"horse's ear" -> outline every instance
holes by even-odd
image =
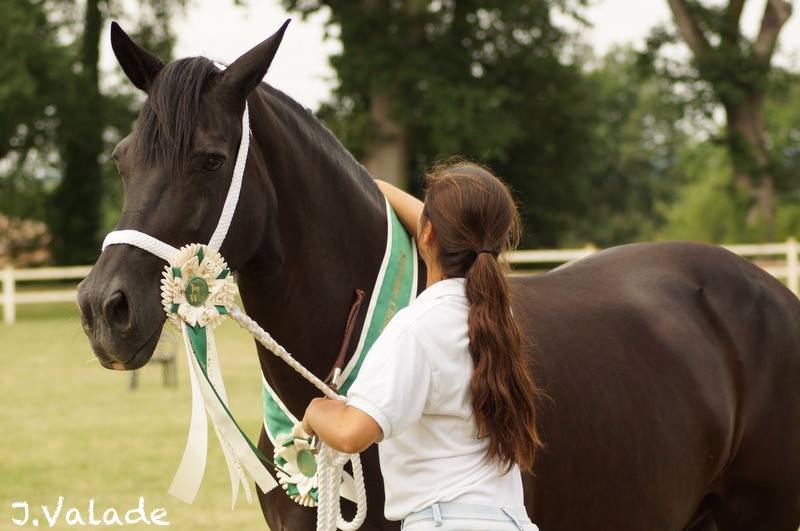
[[[222,80],[225,85],[231,88],[234,93],[244,98],[258,85],[266,73],[277,51],[287,27],[291,19],[287,19],[274,34],[241,56],[228,66],[224,72]]]
[[[115,21],[111,23],[111,42],[114,53],[125,74],[136,87],[144,91],[148,89],[154,79],[164,66],[163,62],[150,52],[133,41]]]

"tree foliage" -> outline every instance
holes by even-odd
[[[781,25],[767,19],[766,37],[748,40],[739,33],[737,8],[745,5],[743,0],[710,7],[695,0],[667,0],[686,7],[681,38],[693,48],[692,62],[670,60],[660,49],[679,40],[680,25],[655,29],[643,54],[623,47],[595,60],[578,35],[557,24],[556,10],[581,24],[584,0],[481,2],[474,0],[436,0],[324,2],[320,0],[281,0],[285,7],[304,14],[330,10],[329,35],[342,41],[342,52],[331,59],[339,80],[333,96],[317,113],[359,159],[367,159],[386,130],[401,137],[409,189],[420,194],[424,170],[456,154],[486,163],[511,185],[519,201],[526,228],[523,246],[579,246],[589,241],[603,247],[631,241],[674,237],[714,241],[764,238],[763,226],[752,222],[753,210],[764,205],[765,193],[772,194],[773,235],[780,237],[800,230],[800,184],[795,177],[800,169],[800,105],[797,74],[772,67],[769,61]],[[0,54],[15,59],[0,63],[0,211],[8,216],[49,221],[54,253],[59,262],[90,262],[99,251],[98,244],[122,195],[113,167],[105,160],[111,148],[129,129],[142,96],[125,83],[102,92],[98,86],[97,47],[108,18],[122,19],[138,40],[167,60],[174,42],[170,21],[186,0],[142,2],[134,13],[125,13],[121,0],[91,0],[77,5],[65,0],[7,0],[5,17],[0,18]],[[726,126],[722,132],[713,117],[719,108],[726,110]],[[376,102],[388,103],[388,114],[376,113]],[[390,128],[376,128],[377,119],[388,120]],[[761,123],[760,139],[749,126]]]
[[[370,146],[372,127],[369,103],[375,94],[390,93],[394,115],[408,138],[410,189],[420,193],[421,174],[433,163],[457,154],[487,163],[516,190],[525,224],[524,246],[581,245],[589,240],[604,245],[647,238],[666,221],[654,205],[670,201],[682,179],[676,173],[676,152],[686,135],[673,125],[683,117],[684,107],[676,98],[664,97],[664,84],[654,76],[644,75],[633,51],[618,50],[590,70],[581,55],[579,38],[554,23],[553,11],[560,10],[580,21],[582,2],[441,2],[435,1],[326,3],[317,1],[283,0],[287,7],[306,14],[330,6],[330,32],[340,34],[344,51],[331,60],[341,81],[332,99],[319,114],[357,156],[363,159]]]
[[[725,141],[732,164],[736,187],[749,198],[748,224],[757,238],[775,238],[773,156],[765,137],[763,107],[773,76],[772,58],[781,32],[792,11],[792,4],[786,0],[766,0],[758,34],[752,40],[741,32],[741,19],[747,0],[730,0],[723,4],[711,4],[695,0],[666,0],[674,16],[674,29],[658,28],[650,39],[650,55],[655,58],[663,44],[681,39],[691,51],[692,59],[688,64],[662,61],[662,74],[694,87],[698,102],[707,108],[711,102],[722,107],[726,117]]]
[[[570,35],[553,22],[552,8],[575,14],[583,2],[541,2],[513,1],[489,4],[476,1],[365,2],[331,3],[330,29],[341,38],[343,52],[331,59],[340,81],[332,101],[321,109],[320,116],[360,159],[366,157],[374,132],[369,103],[376,95],[389,94],[394,116],[408,142],[409,189],[420,193],[421,174],[433,163],[453,155],[465,156],[488,164],[517,190],[526,224],[525,245],[554,245],[584,207],[586,165],[592,148],[591,127],[594,117],[590,85],[572,56],[566,52]],[[323,8],[324,2],[284,0],[286,7],[308,14]]]
[[[675,202],[663,208],[667,221],[665,229],[657,235],[663,238],[693,239],[716,243],[720,242],[763,241],[761,228],[748,223],[752,199],[736,184],[734,166],[726,142],[712,140],[703,142],[694,142],[680,153],[681,170],[686,176],[686,184],[679,189]],[[774,237],[777,241],[800,233],[800,182],[797,178],[800,167],[800,152],[797,147],[800,136],[800,114],[796,104],[800,96],[800,79],[796,73],[777,70],[765,96],[764,111],[764,125],[766,141],[770,147],[772,163],[771,170],[775,180]]]
[[[53,237],[52,250],[56,261],[62,263],[88,263],[97,257],[101,235],[109,228],[103,216],[107,204],[117,202],[119,194],[113,171],[105,161],[110,145],[118,140],[134,119],[136,98],[127,87],[115,87],[108,95],[100,91],[98,58],[102,33],[109,18],[129,18],[118,0],[88,0],[80,4],[63,0],[7,0],[5,17],[0,18],[0,55],[16,59],[0,64],[3,82],[0,86],[0,200],[0,211],[13,216],[47,221]],[[171,14],[186,0],[159,1],[149,0],[139,4],[133,32],[138,40],[168,59],[174,40],[170,27]]]
[[[588,75],[590,90],[588,100],[592,108],[591,146],[585,175],[586,187],[584,211],[579,214],[568,239],[577,243],[581,235],[588,235],[591,240],[601,246],[651,239],[668,221],[662,210],[663,205],[672,203],[686,179],[681,160],[685,148],[691,137],[686,122],[685,105],[679,95],[672,92],[667,81],[641,68],[639,54],[630,48],[615,48],[603,57]]]
[[[0,211],[12,216],[43,219],[45,211],[41,198],[46,192],[49,180],[57,179],[58,152],[53,149],[59,124],[56,105],[62,100],[64,83],[68,74],[62,66],[67,63],[68,52],[57,40],[57,26],[48,19],[48,7],[44,1],[8,0],[4,5],[4,16],[0,18],[0,57],[8,58],[0,63],[0,155]]]

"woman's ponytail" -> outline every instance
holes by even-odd
[[[515,462],[523,470],[532,471],[536,449],[541,446],[536,423],[535,399],[540,394],[522,351],[521,333],[512,315],[507,277],[508,263],[497,257],[518,244],[521,225],[515,203],[506,185],[480,165],[459,161],[434,168],[427,176],[427,191],[423,216],[431,221],[436,235],[438,258],[446,277],[465,277],[465,288],[470,307],[468,321],[470,353],[474,367],[470,385],[473,409],[479,436],[489,436],[487,459],[497,458],[508,472]]]

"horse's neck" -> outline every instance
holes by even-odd
[[[364,171],[321,125],[296,113],[305,111],[294,107],[277,96],[262,89],[260,100],[251,104],[254,143],[267,168],[277,199],[277,233],[283,260],[277,272],[265,276],[244,268],[239,275],[240,289],[247,313],[302,363],[318,376],[324,377],[334,362],[343,334],[346,319],[357,287],[370,292],[381,261],[385,244],[386,226],[383,196]],[[268,380],[284,398],[297,406],[307,402],[312,389],[299,393],[302,379],[272,355],[260,350],[262,368]]]

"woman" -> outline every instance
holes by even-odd
[[[525,512],[520,469],[531,471],[539,442],[532,399],[538,393],[522,352],[520,333],[512,317],[505,269],[497,260],[498,255],[518,242],[520,223],[516,207],[508,188],[486,168],[471,162],[459,161],[435,168],[426,175],[427,186],[424,203],[388,183],[376,181],[408,231],[416,236],[419,251],[427,266],[427,287],[409,306],[397,312],[371,348],[348,394],[348,403],[322,398],[312,400],[303,418],[303,428],[337,450],[349,453],[361,452],[377,441],[386,494],[384,514],[388,520],[403,520],[402,530],[538,530]]]

